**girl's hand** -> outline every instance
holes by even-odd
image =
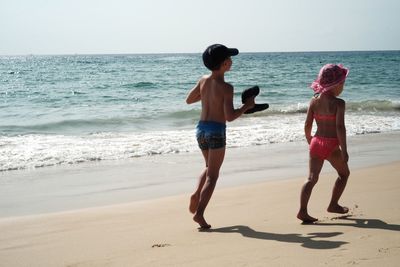
[[[349,159],[349,155],[348,155],[347,151],[342,151],[342,156],[344,161],[347,163]]]
[[[311,134],[310,136],[306,136],[306,137],[308,144],[310,144],[312,139],[312,138]]]

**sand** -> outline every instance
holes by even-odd
[[[199,231],[188,210],[188,202],[191,191],[181,194],[175,191],[169,196],[137,200],[115,205],[99,205],[87,208],[52,210],[42,213],[38,210],[22,215],[4,215],[0,219],[0,266],[240,266],[343,266],[347,265],[368,266],[398,266],[400,259],[400,158],[395,144],[393,150],[378,151],[377,139],[372,142],[365,139],[348,142],[367,143],[353,151],[354,166],[341,202],[351,209],[347,217],[325,212],[336,175],[327,165],[311,197],[309,211],[311,215],[319,218],[319,222],[312,225],[302,225],[296,218],[299,202],[299,195],[307,170],[299,170],[307,165],[295,165],[299,174],[278,171],[284,168],[279,161],[270,160],[261,147],[257,153],[245,154],[249,164],[240,172],[240,176],[250,179],[251,183],[246,184],[237,177],[238,182],[226,183],[218,186],[204,216],[213,227],[208,231]],[[227,158],[228,164],[220,179],[235,178],[234,169],[240,169],[243,158],[231,156]],[[185,171],[197,172],[202,167],[197,164],[198,157],[180,157],[186,164]],[[287,152],[281,155],[276,151],[276,157],[291,157]],[[191,178],[191,189],[195,186],[195,179]],[[283,179],[269,179],[279,176]],[[390,137],[398,140],[398,135]],[[184,185],[181,189],[188,190]],[[271,161],[276,168],[271,167]]]

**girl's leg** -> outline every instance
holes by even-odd
[[[305,223],[311,223],[316,221],[319,219],[309,216],[307,208],[308,204],[313,188],[318,181],[321,170],[324,162],[323,160],[316,157],[311,157],[310,155],[309,166],[309,176],[307,180],[303,186],[301,191],[300,202],[300,209],[297,215],[297,218],[301,220]]]
[[[204,158],[206,167],[205,168],[203,172],[201,173],[197,187],[195,191],[192,195],[190,199],[189,211],[192,213],[195,213],[197,209],[199,200],[200,198],[200,193],[203,187],[206,180],[207,171],[208,167],[207,163],[208,159],[208,150],[201,150]]]
[[[208,152],[208,156],[207,165],[208,167],[206,176],[206,180],[200,193],[200,197],[199,202],[196,213],[193,218],[199,224],[201,228],[210,228],[211,226],[205,221],[204,216],[204,212],[212,195],[216,185],[219,174],[220,168],[223,162],[225,154],[225,147],[218,149],[210,149]]]
[[[337,179],[333,188],[331,201],[327,209],[328,213],[329,212],[344,214],[350,210],[346,207],[343,207],[338,204],[338,202],[346,186],[350,173],[348,165],[344,160],[341,153],[341,150],[338,148],[331,154],[328,160],[338,173],[339,177]]]

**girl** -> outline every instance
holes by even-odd
[[[349,157],[347,151],[345,121],[344,122],[345,106],[345,101],[337,97],[342,93],[345,81],[349,71],[341,65],[329,64],[322,67],[316,80],[312,83],[311,87],[316,93],[310,103],[308,110],[304,129],[310,152],[309,167],[309,177],[301,189],[300,209],[296,217],[306,223],[312,223],[318,220],[308,214],[307,207],[310,196],[313,188],[317,182],[323,165],[325,160],[329,161],[338,173],[338,177],[333,188],[332,197],[327,210],[329,212],[345,214],[349,209],[338,204],[339,199],[344,191],[349,175],[348,161]],[[317,129],[314,136],[311,136],[312,126],[315,118]]]

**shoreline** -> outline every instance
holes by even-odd
[[[203,157],[199,153],[160,155],[138,158],[131,160],[112,162],[85,163],[71,166],[60,166],[30,170],[15,171],[0,175],[1,182],[0,193],[0,218],[52,213],[134,202],[180,195],[189,195],[194,188],[203,166]],[[244,148],[228,148],[218,184],[217,189],[227,188],[260,183],[267,181],[293,179],[301,177],[306,178],[308,170],[308,148],[306,142],[291,142]],[[400,148],[400,132],[348,137],[348,143],[350,158],[349,164],[351,171],[362,168],[380,165],[400,160],[399,152]],[[321,175],[330,174],[335,170],[326,162]]]

